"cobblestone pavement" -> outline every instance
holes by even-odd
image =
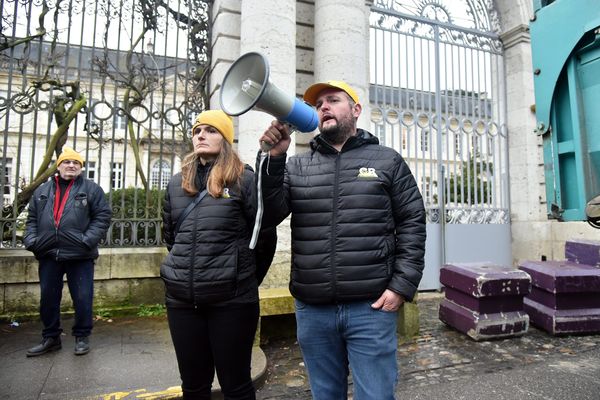
[[[400,373],[399,383],[397,390],[398,398],[410,399],[410,388],[446,383],[545,362],[550,359],[568,359],[590,350],[600,348],[600,335],[573,336],[555,337],[530,326],[529,331],[521,337],[489,341],[475,342],[465,335],[448,327],[438,319],[438,309],[442,294],[425,294],[419,296],[420,324],[420,333],[416,340],[399,345],[398,352],[398,361]],[[257,393],[257,398],[262,400],[279,399],[311,399],[310,390],[299,347],[294,339],[281,339],[273,341],[262,346],[268,360],[268,370],[265,383]]]

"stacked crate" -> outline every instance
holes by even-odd
[[[554,335],[565,334],[579,334],[600,332],[600,267],[569,261],[528,261],[523,263],[518,267],[532,277],[532,290],[530,295],[525,298],[524,303],[525,310],[529,315],[532,324]]]
[[[487,263],[475,264],[449,264],[442,266],[440,273],[440,281],[445,287],[445,297],[440,304],[439,315],[440,320],[477,341],[482,340],[519,336],[527,332],[529,324],[529,318],[523,308],[523,300],[525,295],[529,294],[531,287],[531,279],[526,273],[515,268]]]
[[[565,255],[567,260],[575,263],[588,265],[598,267],[600,267],[600,242],[587,240],[570,240],[565,243]]]

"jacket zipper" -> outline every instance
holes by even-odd
[[[333,301],[337,303],[337,286],[336,267],[335,267],[337,256],[335,243],[337,239],[337,219],[338,209],[337,207],[339,195],[339,174],[341,153],[337,153],[335,163],[334,186],[333,197],[332,212],[331,253],[331,258],[330,267],[332,279]]]
[[[191,257],[191,261],[189,269],[189,287],[191,299],[195,309],[197,308],[196,299],[194,295],[193,282],[193,278],[195,258],[195,251],[192,251]],[[195,244],[196,240],[197,230],[197,211],[194,216],[194,221],[192,235],[192,244]],[[192,213],[189,214],[192,215]]]
[[[59,238],[58,225],[57,227],[56,222],[54,219],[54,215],[52,212],[52,221],[54,225],[55,229],[55,239],[57,248],[55,256],[56,261],[58,262],[59,260],[59,255],[60,249],[59,242]],[[52,206],[56,200],[56,183],[54,183],[54,185],[50,187],[50,190],[53,194],[52,201]],[[48,194],[48,200],[50,200],[50,192]],[[48,202],[45,204],[48,205]]]
[[[58,229],[56,226],[55,231],[55,239],[57,244],[56,257],[56,261],[60,260],[59,259],[59,257],[60,247],[58,246],[59,240],[58,233]]]

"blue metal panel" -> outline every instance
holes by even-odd
[[[585,220],[585,203],[600,192],[600,95],[600,36],[594,32],[600,25],[600,5],[595,0],[582,0],[578,1],[558,0],[550,3],[534,0],[535,18],[531,25],[532,52],[536,101],[537,133],[543,135],[544,149],[544,166],[548,211],[549,217],[565,220]]]
[[[583,162],[587,200],[595,195],[600,194],[600,37],[597,36],[595,42],[587,46],[578,52],[579,63],[578,74],[581,93],[582,112],[585,136],[582,139],[584,143]]]
[[[537,127],[540,134],[546,132],[549,126],[551,106],[558,78],[560,74],[574,50],[586,34],[593,34],[593,30],[600,26],[600,7],[597,0],[580,0],[575,2],[571,0],[558,0],[536,11],[535,18],[530,24],[536,105]]]

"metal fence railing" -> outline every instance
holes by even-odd
[[[54,174],[54,162],[64,145],[75,148],[87,160],[83,174],[103,187],[113,210],[113,219],[103,246],[147,246],[161,244],[160,217],[162,193],[173,172],[178,170],[180,157],[189,150],[188,132],[194,117],[204,109],[207,100],[206,87],[209,59],[209,1],[193,0],[36,0],[30,1],[4,0],[0,9],[0,130],[2,134],[0,145],[0,182],[3,204],[0,224],[3,248],[20,248],[26,207],[34,189]]]
[[[509,214],[508,153],[508,141],[506,123],[506,94],[502,43],[492,25],[496,23],[481,1],[469,2],[469,8],[461,2],[424,2],[405,0],[396,2],[375,1],[371,13],[370,61],[371,75],[370,97],[372,127],[382,143],[399,151],[407,161],[419,185],[427,207],[429,222],[439,222],[442,212],[447,223],[508,223]]]

